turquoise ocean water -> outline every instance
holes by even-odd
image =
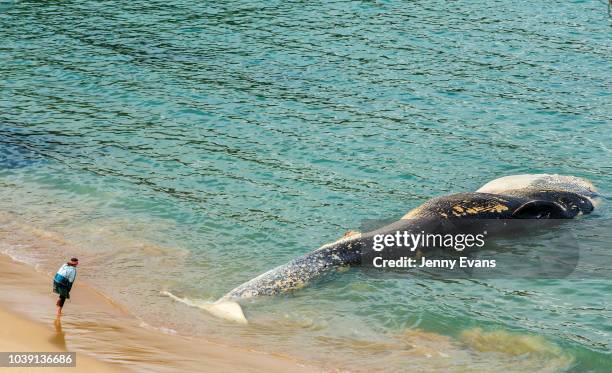
[[[82,276],[122,302],[149,325],[292,356],[326,366],[358,370],[449,369],[610,371],[611,367],[612,279],[595,275],[588,279],[431,281],[367,276],[356,268],[290,295],[244,302],[251,326],[233,326],[160,294],[165,289],[197,303],[211,301],[254,276],[335,239],[364,220],[398,218],[432,196],[474,190],[493,178],[520,173],[557,173],[586,177],[607,196],[611,195],[612,54],[610,24],[603,1],[539,2],[528,1],[248,2],[137,1],[8,1],[0,7],[0,211],[11,217],[2,223],[14,234],[0,238],[1,250],[50,269],[72,252],[83,258]],[[593,216],[571,223],[584,255],[598,255],[609,267],[609,233],[603,228],[610,214],[609,196]],[[533,337],[539,347],[516,353],[502,341],[518,346],[517,336]],[[492,350],[469,342],[474,333],[487,333]],[[421,344],[443,354],[418,351]]]

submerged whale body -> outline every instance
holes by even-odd
[[[265,295],[269,296],[302,288],[315,279],[341,266],[360,265],[364,249],[370,245],[374,235],[395,232],[399,230],[418,231],[425,227],[435,231],[437,222],[452,220],[456,221],[474,219],[569,219],[592,212],[597,194],[595,187],[589,182],[583,179],[571,176],[537,174],[509,176],[500,178],[487,183],[475,192],[457,194],[435,198],[412,210],[398,221],[368,233],[355,233],[338,241],[325,245],[318,249],[268,271],[233,289],[216,302],[204,308],[213,315],[236,322],[248,323],[237,300]]]
[[[33,140],[29,138],[24,139],[22,132],[0,121],[0,170],[17,169],[30,166],[41,160],[43,156],[36,150],[40,145]]]

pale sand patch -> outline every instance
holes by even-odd
[[[51,290],[51,278],[35,271],[29,266],[12,260],[4,255],[0,255],[0,272],[2,276],[0,283],[0,298],[4,308],[25,317],[19,317],[3,310],[0,314],[0,325],[2,340],[0,348],[5,351],[52,351],[63,350],[80,352],[76,364],[91,364],[77,371],[91,372],[121,370],[154,372],[191,371],[291,372],[314,372],[315,368],[303,365],[285,356],[275,355],[217,344],[203,339],[175,335],[148,327],[118,304],[78,279],[71,293],[71,300],[67,301],[60,325],[55,320],[55,297]],[[67,372],[75,372],[70,368],[62,368]],[[98,360],[85,357],[83,352]],[[28,371],[20,368],[20,372]]]

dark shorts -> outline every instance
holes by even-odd
[[[70,299],[70,294],[69,296],[70,289],[66,286],[63,284],[56,281],[54,281],[53,286],[53,292],[59,295],[61,297],[59,298]]]

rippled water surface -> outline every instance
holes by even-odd
[[[489,180],[512,173],[559,173],[585,177],[610,196],[612,34],[603,1],[543,2],[521,1],[261,2],[205,2],[171,1],[20,1],[1,3],[0,25],[0,210],[10,215],[0,249],[53,269],[68,251],[83,258],[82,276],[123,302],[147,323],[226,342],[291,355],[329,367],[405,369],[407,362],[419,370],[476,368],[485,369],[609,370],[612,323],[610,278],[543,280],[430,281],[423,279],[373,278],[354,268],[292,295],[244,303],[252,325],[246,328],[227,324],[160,294],[164,289],[196,301],[212,301],[245,280],[337,238],[366,219],[398,218],[430,197],[475,189]],[[609,243],[601,226],[611,211],[607,202],[594,215],[571,225],[586,251],[610,260]],[[538,336],[533,350],[516,352],[516,336]],[[501,346],[488,352],[486,345]]]

